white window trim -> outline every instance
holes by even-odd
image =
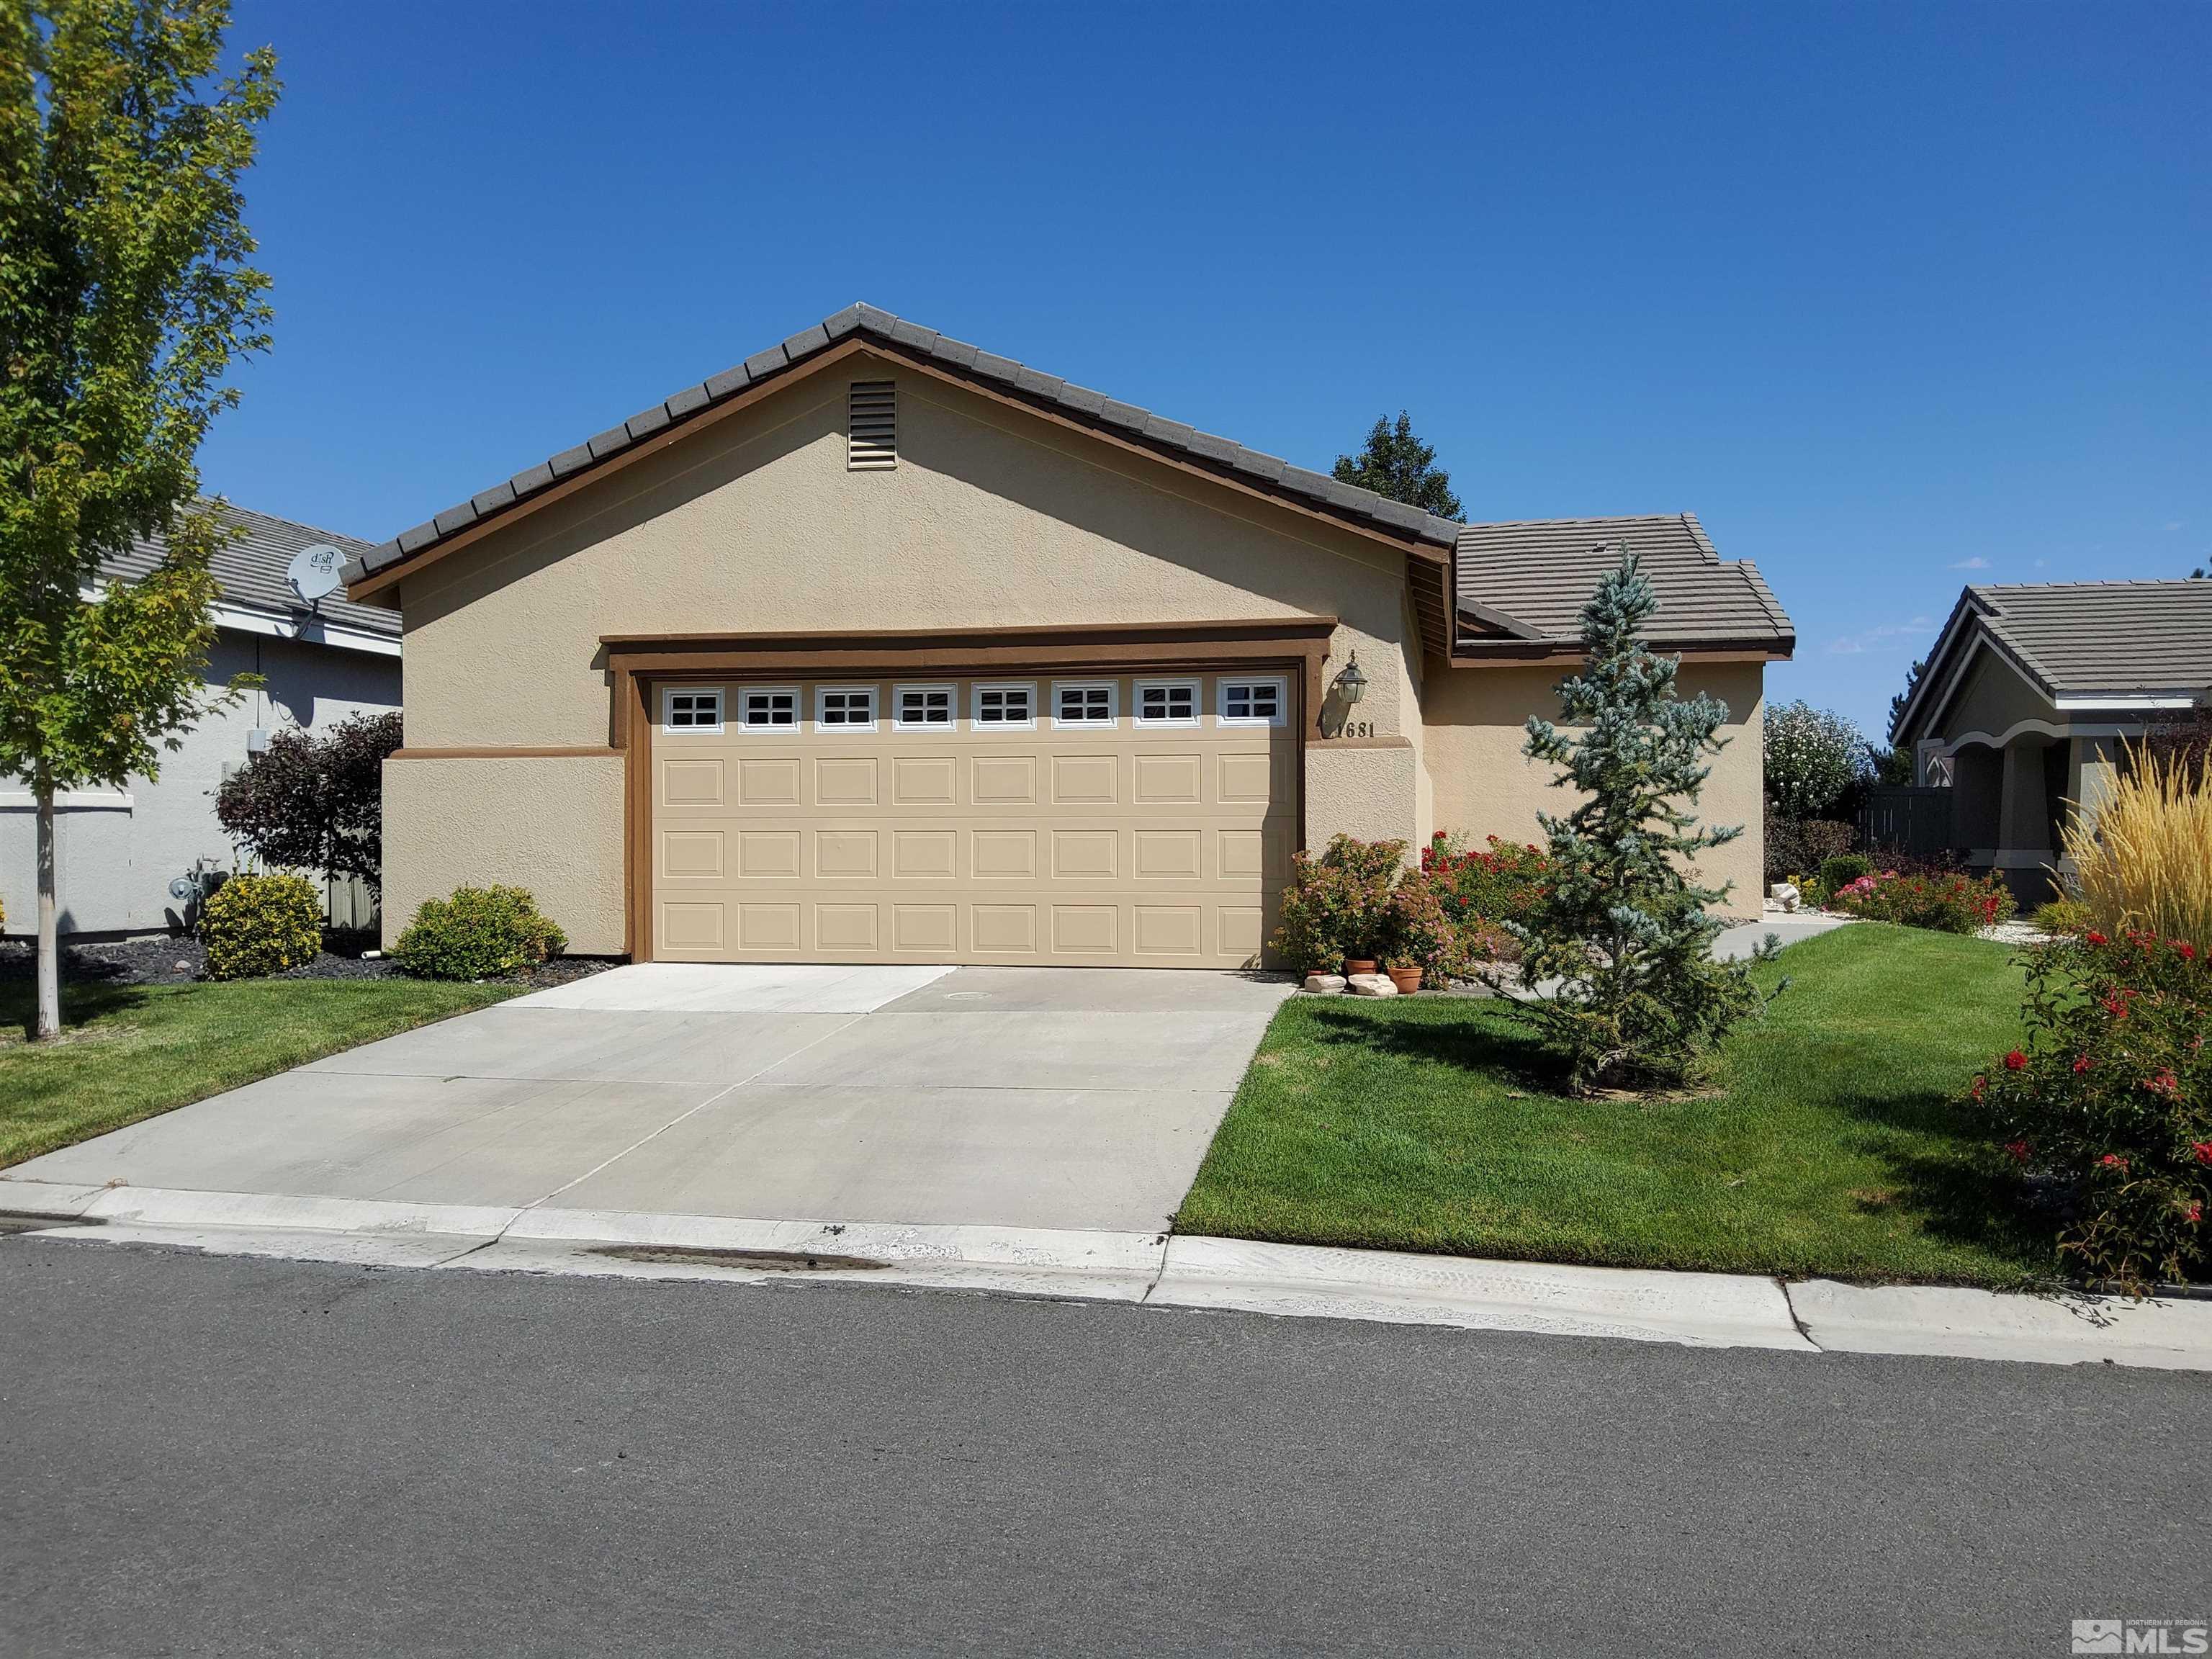
[[[873,684],[817,684],[815,702],[815,724],[817,732],[833,734],[848,732],[870,734],[878,732],[882,714],[882,702],[879,687]],[[824,724],[826,697],[830,693],[853,694],[866,692],[870,697],[871,717],[867,721],[831,725]]]
[[[1004,681],[975,682],[971,686],[970,730],[983,731],[1035,731],[1037,726],[1038,685],[1033,682]],[[985,720],[982,715],[982,694],[987,690],[1020,690],[1027,693],[1029,717],[1023,720]]]
[[[1120,682],[1114,680],[1070,680],[1053,682],[1051,689],[1052,701],[1052,724],[1056,730],[1105,730],[1118,727],[1120,714]],[[1088,690],[1103,688],[1108,696],[1106,718],[1100,720],[1064,720],[1060,714],[1060,699],[1063,690]]]
[[[804,728],[805,706],[798,684],[757,684],[739,687],[736,694],[735,707],[738,718],[735,724],[738,730],[750,734],[796,734]],[[755,725],[746,718],[746,700],[750,696],[765,694],[788,694],[793,699],[793,721],[788,726],[764,723]]]
[[[673,736],[700,735],[721,735],[725,732],[728,703],[726,687],[678,684],[663,686],[661,731]],[[673,698],[679,695],[697,696],[709,694],[714,696],[717,719],[712,726],[693,725],[679,726],[672,723]]]
[[[949,732],[957,730],[959,723],[957,686],[950,683],[913,683],[896,684],[892,687],[890,705],[891,729],[896,732]],[[902,709],[905,695],[911,692],[939,692],[946,693],[948,717],[944,722],[908,722],[902,718]]]
[[[1198,679],[1177,678],[1135,680],[1132,684],[1131,717],[1133,726],[1141,729],[1192,729],[1200,726],[1201,684]],[[1188,718],[1147,718],[1143,714],[1144,694],[1148,688],[1179,688],[1189,689],[1192,713]]]
[[[1224,676],[1217,678],[1217,723],[1223,727],[1238,729],[1279,728],[1287,723],[1287,680],[1281,676]],[[1232,717],[1227,713],[1228,692],[1232,686],[1271,686],[1275,691],[1275,714],[1272,719],[1246,716]]]

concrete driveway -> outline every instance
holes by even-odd
[[[6,1179],[469,1205],[532,1206],[764,1218],[1158,1231],[1181,1200],[1271,1015],[1291,988],[1288,981],[1189,971],[645,965],[624,968],[384,1040],[15,1167]]]

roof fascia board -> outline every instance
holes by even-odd
[[[1580,663],[1588,659],[1580,643],[1544,642],[1527,647],[1500,641],[1471,646],[1464,642],[1455,647],[1447,662],[1453,668],[1478,669],[1494,667],[1539,666]],[[1791,653],[1755,641],[1719,641],[1678,647],[1659,641],[1645,642],[1652,653],[1688,662],[1779,662],[1790,660]]]
[[[401,639],[330,622],[317,616],[280,615],[226,604],[212,605],[210,615],[217,626],[240,632],[396,658],[403,654]]]
[[[1904,740],[1902,735],[1909,730],[1931,690],[1943,680],[1945,666],[1954,652],[1966,649],[1972,641],[1961,630],[1962,620],[1970,614],[1980,615],[1972,586],[1964,588],[1925,659],[1921,675],[1908,691],[1905,704],[1893,720],[1887,735],[1893,744]]]
[[[1462,599],[1457,602],[1456,611],[1489,628],[1522,640],[1537,641],[1543,637],[1539,631],[1527,625],[1504,611],[1474,603]]]

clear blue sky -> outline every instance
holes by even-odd
[[[1757,559],[1798,623],[1801,649],[1769,690],[1838,708],[1870,729],[1965,582],[2181,575],[2212,554],[2212,5],[2056,5],[1459,8],[1103,5],[306,4],[252,0],[234,39],[277,46],[287,90],[250,185],[250,216],[276,283],[276,340],[203,453],[205,482],[241,503],[377,540],[859,299],[1309,466],[1325,468],[1382,411],[1408,408],[1476,520],[1693,509],[1727,556]]]

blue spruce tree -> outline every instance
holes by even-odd
[[[1521,985],[1546,988],[1511,1005],[1565,1060],[1576,1088],[1680,1086],[1703,1072],[1726,1030],[1759,1006],[1745,963],[1714,962],[1710,951],[1723,924],[1709,912],[1729,890],[1697,885],[1688,872],[1698,855],[1737,838],[1742,829],[1698,825],[1693,811],[1729,711],[1706,694],[1686,701],[1674,695],[1678,662],[1647,650],[1642,635],[1657,604],[1650,584],[1625,548],[1620,566],[1603,578],[1581,616],[1585,669],[1554,687],[1569,732],[1537,716],[1528,720],[1525,754],[1561,769],[1553,786],[1575,787],[1584,798],[1566,817],[1539,814],[1556,873],[1553,884],[1523,924],[1508,924],[1522,945]]]

